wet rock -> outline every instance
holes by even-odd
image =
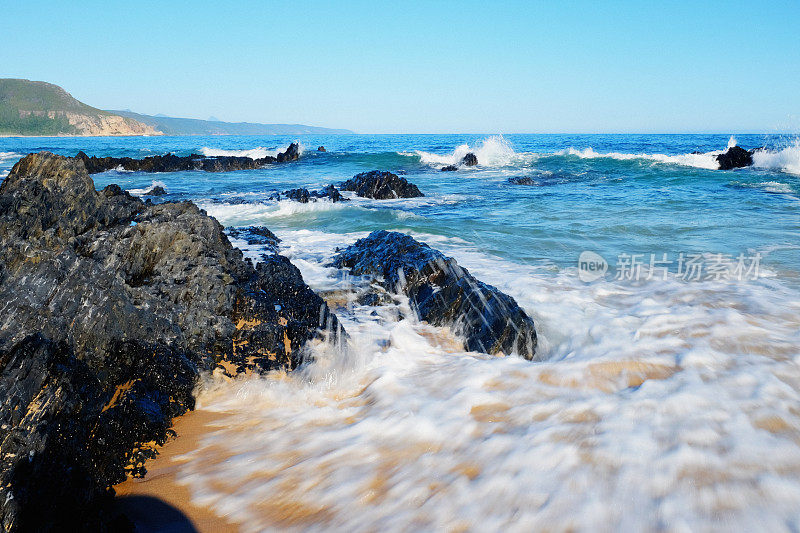
[[[302,361],[302,347],[308,339],[343,334],[323,300],[305,284],[300,273],[285,257],[275,254],[255,266],[230,244],[220,224],[190,202],[148,204],[112,185],[97,193],[81,158],[65,158],[44,152],[20,159],[0,186],[0,350],[0,522],[6,531],[43,530],[102,530],[110,524],[108,488],[130,475],[143,475],[145,461],[155,454],[154,445],[165,441],[173,418],[194,407],[192,392],[199,374],[219,368],[230,374],[294,368]]]
[[[286,199],[304,203],[315,202],[319,199],[328,199],[333,202],[337,202],[350,201],[345,197],[332,185],[329,185],[320,190],[310,191],[304,188],[293,189],[273,194],[269,196],[270,200],[280,201]]]
[[[457,171],[458,169],[458,167],[454,165],[447,165],[441,169],[441,171],[446,172],[453,171]]]
[[[462,159],[461,163],[466,166],[474,166],[478,164],[478,160],[476,155],[474,153],[470,152],[469,151]]]
[[[322,152],[326,152],[326,150],[324,146],[319,146],[317,149],[317,151]]]
[[[297,160],[299,157],[299,145],[296,143],[291,143],[285,152],[277,154],[277,162],[288,162]]]
[[[750,166],[753,164],[752,151],[748,151],[738,146],[731,146],[726,152],[716,156],[720,170],[728,170],[736,168],[740,168]]]
[[[162,196],[167,194],[167,191],[161,186],[157,185],[146,192],[145,191],[144,196]]]
[[[380,171],[377,170],[358,174],[340,185],[342,190],[355,192],[358,196],[376,199],[388,199],[421,197],[425,195],[414,184],[409,182],[404,178],[387,171]]]
[[[508,182],[512,184],[519,185],[534,186],[538,184],[534,179],[529,176],[516,176],[508,179]]]
[[[208,157],[197,154],[193,154],[186,156],[178,156],[171,154],[149,156],[142,159],[88,156],[81,150],[74,158],[82,161],[87,171],[91,174],[102,172],[119,168],[130,171],[155,172],[170,172],[199,170],[211,172],[225,172],[243,170],[257,169],[272,163],[293,161],[299,159],[299,145],[292,143],[285,152],[281,153],[276,157],[268,156],[261,158],[253,159],[241,156],[224,156]]]
[[[463,338],[468,349],[493,354],[501,352],[505,354],[516,353],[527,359],[534,359],[537,339],[533,320],[521,309],[514,299],[491,286],[480,282],[454,260],[407,235],[398,232],[376,231],[336,254],[332,266],[349,269],[351,274],[369,276],[389,291],[406,294],[419,318],[437,326],[451,326],[456,334]]]

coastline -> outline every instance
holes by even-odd
[[[147,475],[143,478],[130,478],[114,487],[115,493],[115,509],[132,521],[137,532],[148,531],[166,531],[231,532],[239,531],[239,527],[236,523],[216,514],[212,510],[192,503],[189,489],[176,480],[180,456],[196,448],[199,440],[205,433],[212,430],[214,423],[224,417],[223,414],[202,410],[191,411],[176,419],[172,429],[176,432],[176,436],[159,448],[159,455],[147,462]]]

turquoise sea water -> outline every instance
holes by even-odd
[[[93,176],[98,188],[114,182],[138,195],[159,182],[170,192],[165,200],[192,199],[226,226],[265,224],[282,239],[281,249],[301,270],[308,284],[327,295],[338,293],[335,310],[353,339],[345,351],[322,345],[309,347],[316,361],[291,377],[269,376],[229,382],[209,381],[200,396],[200,408],[223,414],[225,421],[182,462],[180,478],[198,501],[254,530],[284,525],[355,530],[465,527],[472,530],[595,529],[672,529],[797,530],[800,526],[800,244],[800,146],[794,137],[705,135],[358,135],[299,137],[0,138],[0,178],[25,153],[46,150],[65,155],[144,156],[164,153],[265,156],[299,140],[304,150],[299,161],[255,170],[225,173],[186,172],[154,174],[111,171]],[[465,352],[446,330],[413,321],[400,297],[393,309],[362,307],[353,301],[351,280],[326,265],[335,250],[379,228],[407,232],[456,258],[477,277],[511,294],[536,321],[544,363]],[[421,188],[425,198],[378,201],[354,198],[348,203],[269,201],[271,193],[301,186],[313,189],[376,168],[401,174]],[[714,155],[735,141],[744,148],[765,147],[752,168],[717,171]],[[607,260],[608,272],[597,279],[582,278],[577,259],[588,250]],[[477,154],[479,166],[442,173],[440,167],[458,162],[468,150]],[[286,501],[290,522],[263,510],[263,501]],[[529,177],[534,185],[509,184],[513,177]],[[259,252],[234,240],[256,259]]]

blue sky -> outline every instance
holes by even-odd
[[[128,108],[143,113],[238,121],[298,123],[347,128],[366,133],[671,132],[795,132],[800,130],[800,0],[759,2],[469,2],[303,2],[126,2],[41,2],[28,0],[3,2],[0,54],[0,77],[18,77],[55,82],[86,103],[106,109]]]

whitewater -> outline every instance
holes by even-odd
[[[796,531],[800,528],[800,168],[800,145],[795,138],[758,135],[435,135],[81,139],[0,139],[0,177],[25,153],[45,149],[66,155],[141,156],[167,152],[264,157],[297,140],[306,148],[298,162],[218,175],[199,171],[155,174],[110,171],[93,176],[99,189],[112,182],[138,195],[158,184],[167,190],[164,200],[192,200],[227,228],[264,224],[281,239],[279,247],[337,315],[351,338],[339,346],[317,341],[306,346],[308,362],[297,371],[231,379],[218,375],[206,376],[198,391],[198,409],[214,419],[193,450],[171,459],[193,502],[240,524],[244,532],[276,529],[355,532],[380,530],[517,531],[545,530]],[[479,279],[511,295],[535,321],[542,363],[467,351],[451,330],[419,322],[401,294],[380,307],[360,304],[356,295],[368,283],[329,265],[336,251],[379,229],[405,232],[454,258]],[[346,203],[272,201],[271,193],[297,187],[317,188],[375,168],[399,173],[420,187],[426,197],[381,201],[354,197]],[[734,144],[757,149],[752,168],[718,171],[713,157]],[[577,258],[589,250],[608,262],[606,274],[586,282]],[[457,164],[469,151],[477,155],[478,166],[442,173],[442,166]],[[258,262],[265,249],[231,238],[247,256]],[[697,276],[686,268],[690,260],[705,267]],[[737,260],[751,269],[734,276]],[[724,257],[731,270],[712,270]],[[511,178],[527,178],[528,186],[511,183]]]

